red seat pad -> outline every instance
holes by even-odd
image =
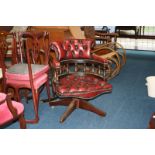
[[[13,116],[8,108],[7,104],[5,101],[4,103],[0,105],[0,125],[4,125],[3,124],[8,122],[13,119]],[[17,114],[19,115],[24,111],[24,107],[23,104],[15,101],[12,101],[13,106],[17,109]],[[1,101],[5,99],[6,98],[6,94],[0,93],[0,99]]]
[[[23,81],[23,78],[18,77],[16,76],[17,79],[16,80],[14,76],[12,79],[10,75],[10,78],[6,79],[6,83],[11,86],[15,86],[19,88],[25,88],[23,87],[30,88],[31,88],[30,80],[29,79],[25,80],[26,79],[25,77]],[[39,77],[38,77],[33,80],[35,90],[36,89],[37,89],[45,83],[48,79],[48,75],[45,73],[43,74]]]
[[[28,65],[26,64],[16,64],[12,66],[7,70],[7,72],[5,74],[7,79],[22,80],[29,80],[29,76]],[[47,65],[41,65],[33,64],[31,65],[32,67],[33,78],[35,79],[41,76],[49,70],[49,66]]]
[[[63,77],[60,78],[59,84],[55,89],[59,96],[60,95],[62,97],[74,97],[79,98],[90,99],[95,97],[103,93],[107,92],[111,92],[112,90],[112,85],[104,81],[103,80],[103,79],[97,76],[93,75],[88,75],[80,76],[75,74],[71,74],[73,75],[70,75]]]

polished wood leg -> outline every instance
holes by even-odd
[[[63,123],[72,112],[77,108],[78,108],[92,112],[98,114],[96,115],[105,116],[106,114],[107,113],[97,108],[85,100],[73,98],[64,98],[66,99],[61,99],[57,101],[53,101],[48,104],[51,106],[68,106],[66,110],[62,116],[60,118],[60,122]]]
[[[45,83],[47,92],[48,98],[49,103],[50,101],[50,97],[51,99],[50,92],[50,88],[49,81],[48,81]]]
[[[85,100],[81,100],[80,99],[79,108],[90,111],[97,114],[101,116],[105,116],[107,114],[105,112],[97,108]]]
[[[30,119],[26,119],[26,123],[31,124],[37,124],[39,121],[39,117],[36,117],[33,119],[28,120]]]
[[[39,122],[39,116],[38,112],[39,106],[39,95],[38,90],[32,90],[33,97],[33,101],[35,116],[35,118],[31,120],[26,120],[26,123],[35,124]]]
[[[23,112],[19,118],[19,122],[21,130],[22,129],[26,129],[26,123]]]
[[[16,101],[20,102],[19,89],[17,88],[13,89],[15,90]]]
[[[155,114],[154,112],[150,120],[149,125],[149,129],[155,129]]]
[[[72,98],[65,98],[67,99],[62,99],[54,101],[49,102],[49,105],[52,106],[60,106],[58,105],[63,106],[68,106],[72,100]]]
[[[60,117],[60,122],[63,123],[66,119],[76,108],[76,102],[78,101],[73,99],[70,103],[63,115]]]

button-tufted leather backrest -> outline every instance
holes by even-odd
[[[54,49],[56,46],[57,50],[56,50],[57,52],[57,58],[58,60],[69,59],[89,59],[90,57],[90,51],[93,45],[93,40],[87,39],[73,39],[69,40],[65,40],[64,42],[60,43],[54,42],[53,45],[55,45]]]

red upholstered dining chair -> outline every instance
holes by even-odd
[[[90,50],[93,43],[93,41],[88,39],[83,39],[79,40],[75,39],[72,40],[67,40],[63,42],[52,42],[50,46],[55,53],[57,57],[54,57],[52,62],[53,74],[52,84],[53,88],[53,92],[55,96],[56,100],[49,102],[50,106],[59,106],[57,105],[67,106],[66,110],[60,119],[60,122],[64,122],[64,121],[71,113],[74,109],[79,108],[90,111],[104,117],[106,113],[98,108],[90,104],[87,100],[92,99],[104,93],[112,92],[112,85],[106,82],[110,75],[109,66],[109,61],[105,59],[95,59],[95,57],[91,56]],[[59,98],[57,101],[57,97]]]
[[[11,96],[9,94],[1,93],[0,94],[0,128],[3,128],[10,123],[16,120],[19,120],[20,128],[25,129],[26,127],[26,122],[24,118],[24,108],[23,104],[18,102],[14,101],[11,100]]]
[[[15,39],[14,42],[16,46],[14,51],[16,54],[17,63],[13,65],[6,70],[5,74],[6,92],[10,87],[14,89],[16,101],[20,101],[20,90],[23,89],[31,90],[32,94],[33,101],[34,107],[35,118],[30,120],[26,120],[27,123],[37,123],[39,120],[38,107],[39,109],[39,96],[42,90],[43,90],[43,86],[46,86],[48,96],[50,99],[50,90],[48,77],[49,67],[48,63],[49,43],[49,36],[47,32],[41,32],[37,33],[31,32],[19,32],[17,37],[19,42]],[[41,65],[40,58],[41,56],[44,61],[43,61]],[[40,42],[42,42],[41,44],[40,46]]]

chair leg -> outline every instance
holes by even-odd
[[[35,119],[31,120],[26,120],[26,123],[29,123],[34,124],[39,122],[39,116],[38,112],[39,104],[39,95],[38,90],[32,90],[33,98],[33,102],[35,115]]]
[[[109,58],[109,60],[111,60],[115,66],[113,67],[115,68],[112,68],[111,76],[110,79],[111,79],[117,75],[118,73],[119,75],[120,69],[120,63],[118,59],[116,58]]]
[[[97,108],[88,102],[84,100],[82,100],[80,99],[79,103],[80,101],[79,106],[79,108],[90,111],[97,114],[101,116],[105,116],[106,114],[107,113]]]
[[[19,118],[19,122],[21,130],[22,129],[26,129],[26,122],[24,116],[24,114],[22,113]]]
[[[72,112],[77,108],[78,108],[92,112],[98,114],[96,115],[105,116],[106,114],[107,113],[97,108],[85,100],[73,98],[64,98],[66,99],[62,99],[57,101],[53,101],[48,104],[51,106],[68,106],[66,110],[62,116],[60,118],[60,122],[63,123]]]
[[[52,106],[60,106],[58,105],[64,106],[68,106],[72,100],[72,98],[64,98],[66,99],[62,99],[54,101],[49,102],[49,105]]]
[[[6,84],[4,83],[4,79],[0,79],[0,91],[5,92],[6,92],[6,87],[5,89]]]
[[[20,89],[16,88],[13,90],[15,91],[15,95],[16,101],[20,102],[19,90]]]
[[[151,129],[155,129],[155,113],[152,114],[154,115],[152,115],[150,120],[149,123],[149,127],[147,128]]]
[[[63,123],[66,119],[76,108],[76,102],[78,101],[73,99],[70,103],[63,115],[60,117],[60,123]]]
[[[27,104],[28,104],[28,100],[33,98],[31,97],[33,96],[29,96],[29,90],[28,89],[24,89],[24,96]]]
[[[49,81],[48,81],[45,83],[47,92],[49,103],[51,98],[50,93],[50,88]]]

